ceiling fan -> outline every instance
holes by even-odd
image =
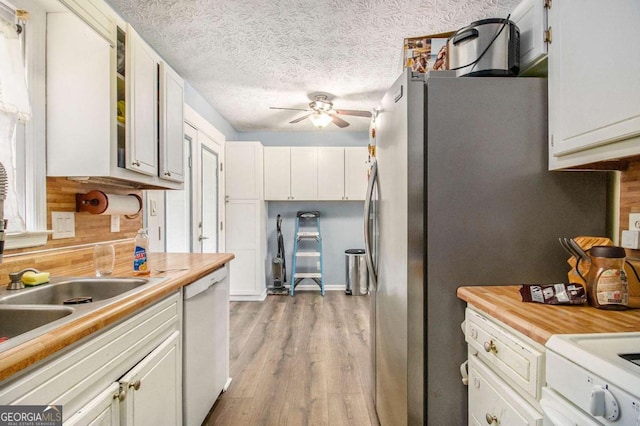
[[[316,127],[320,128],[324,128],[331,122],[341,128],[349,127],[349,123],[337,115],[346,115],[362,117],[372,117],[371,112],[362,110],[333,109],[333,104],[329,99],[329,94],[315,94],[314,99],[309,104],[309,109],[293,108],[271,107],[269,109],[276,109],[300,111],[304,111],[308,113],[289,122],[291,124],[297,123],[307,118],[309,118]]]

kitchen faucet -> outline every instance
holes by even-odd
[[[13,272],[9,273],[10,282],[7,287],[7,290],[15,290],[24,289],[25,287],[21,279],[24,273],[29,272],[40,273],[40,271],[34,268],[26,268],[22,270],[17,272]]]

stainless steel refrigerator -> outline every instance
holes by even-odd
[[[566,282],[567,257],[558,243],[558,236],[606,235],[607,174],[602,172],[551,172],[547,170],[547,133],[546,80],[533,78],[456,78],[445,72],[416,75],[407,70],[383,97],[376,120],[376,168],[371,175],[365,214],[366,243],[372,286],[372,342],[374,353],[375,406],[382,426],[417,425],[463,425],[467,423],[467,390],[461,381],[460,366],[466,359],[466,346],[460,325],[464,319],[464,303],[455,297],[458,286]]]

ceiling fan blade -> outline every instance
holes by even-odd
[[[373,114],[369,111],[357,110],[351,110],[339,109],[341,110],[336,110],[334,111],[338,114],[354,116],[365,117],[371,117],[372,115]]]
[[[350,124],[336,115],[332,114],[329,115],[331,115],[333,120],[332,120],[334,124],[341,128],[345,128],[346,127]]]
[[[287,110],[302,111],[310,111],[309,109],[293,108],[275,107],[268,107],[271,109]]]
[[[304,115],[293,120],[288,123],[290,124],[294,124],[299,122],[307,118],[313,114],[314,113],[311,113]]]

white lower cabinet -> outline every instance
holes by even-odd
[[[545,354],[544,347],[497,320],[473,309],[467,307],[465,318],[465,337],[468,347],[469,425],[485,424],[494,425],[543,425],[543,417],[540,403],[541,391],[545,378],[544,372]]]
[[[261,200],[228,200],[225,205],[227,222],[226,237],[226,251],[235,254],[235,259],[230,264],[230,300],[262,300],[266,295],[266,209],[265,202]]]
[[[120,424],[127,425],[165,425],[169,426],[180,425],[182,418],[181,405],[182,385],[181,381],[180,348],[180,333],[176,330],[171,336],[119,380],[121,397]]]
[[[507,425],[511,426],[530,425],[543,425],[543,416],[494,373],[474,355],[469,355],[469,425],[479,426],[484,425]]]
[[[182,302],[180,293],[176,292],[134,316],[47,359],[26,372],[0,384],[0,405],[63,405],[63,422],[74,425],[106,425],[133,424],[174,425],[182,423],[182,354],[180,334],[182,315]]]
[[[110,425],[115,426],[120,424],[120,401],[118,397],[120,390],[120,383],[112,383],[110,386],[70,417],[64,424],[68,426],[97,425]]]

